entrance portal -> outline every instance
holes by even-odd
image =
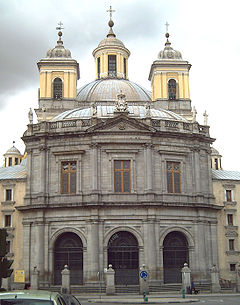
[[[184,263],[189,263],[188,243],[185,236],[180,232],[172,232],[168,234],[164,240],[163,247],[163,256],[164,278],[164,283],[180,283],[182,282],[181,275],[181,270],[183,267]]]
[[[54,285],[61,285],[61,272],[66,264],[70,271],[70,284],[74,285],[75,284],[83,284],[83,245],[81,240],[76,233],[67,232],[59,236],[55,243],[54,256]]]
[[[114,234],[110,239],[108,243],[108,265],[112,264],[113,268],[115,271],[115,285],[137,285],[139,282],[139,255],[138,242],[134,235],[125,231],[121,231]]]

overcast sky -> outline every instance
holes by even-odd
[[[223,156],[222,163],[225,170],[240,170],[239,137],[240,105],[239,84],[240,58],[240,20],[239,16],[240,4],[239,0],[203,0],[199,1],[187,0],[87,0],[0,0],[0,46],[0,123],[1,137],[0,156],[15,143],[23,154],[24,146],[21,137],[28,123],[27,114],[30,108],[38,108],[37,94],[39,85],[39,76],[36,63],[46,55],[47,50],[55,46],[57,39],[56,26],[60,20],[64,23],[63,38],[64,46],[70,50],[73,58],[79,62],[81,79],[78,83],[78,88],[95,79],[95,70],[92,52],[108,32],[108,25],[109,15],[106,11],[111,4],[115,11],[113,15],[114,25],[114,31],[117,36],[131,52],[129,60],[129,79],[150,90],[148,78],[151,64],[157,57],[158,52],[163,49],[165,42],[165,22],[169,22],[170,41],[174,49],[181,51],[184,60],[189,61],[192,65],[190,72],[190,92],[192,104],[198,110],[197,119],[202,125],[204,110],[208,112],[211,137],[216,138],[214,146]]]

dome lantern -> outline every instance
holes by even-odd
[[[21,162],[23,158],[23,156],[20,152],[15,146],[15,141],[13,141],[13,146],[9,149],[8,149],[4,155],[5,163],[4,162],[4,167],[14,166],[15,165],[19,165]]]
[[[38,109],[35,109],[38,121],[45,121],[56,115],[61,109],[65,110],[71,108],[76,97],[77,81],[80,77],[79,74],[79,65],[77,61],[71,58],[71,52],[63,46],[62,35],[63,24],[60,22],[56,28],[58,31],[58,36],[57,45],[49,50],[48,51],[45,58],[42,59],[37,63],[40,75],[39,104]]]
[[[151,81],[152,91],[152,100],[160,107],[172,111],[174,111],[181,115],[185,116],[188,120],[192,120],[192,112],[190,96],[189,85],[189,71],[192,66],[188,62],[183,60],[180,52],[172,48],[171,43],[169,40],[168,26],[169,24],[167,22],[167,30],[165,35],[166,39],[165,45],[164,49],[159,52],[157,60],[154,61],[151,67],[148,79]]]
[[[107,78],[111,78],[128,79],[128,59],[130,55],[130,51],[124,46],[123,42],[116,38],[116,36],[112,29],[114,25],[112,18],[112,12],[114,12],[110,5],[109,13],[110,11],[110,19],[108,23],[109,28],[110,28],[106,38],[101,41],[96,49],[92,53],[95,59],[96,67],[96,79]]]

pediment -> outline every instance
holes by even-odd
[[[88,132],[100,131],[119,132],[138,132],[136,131],[143,132],[155,132],[154,128],[144,123],[137,119],[133,118],[129,118],[128,116],[121,114],[116,117],[107,119],[103,122],[97,124],[87,129]]]

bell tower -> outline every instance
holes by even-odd
[[[119,39],[117,39],[115,34],[113,31],[114,22],[112,20],[112,14],[114,11],[110,5],[110,9],[108,11],[110,14],[110,19],[108,23],[110,28],[106,38],[100,42],[97,48],[93,51],[93,55],[95,60],[96,66],[96,79],[107,78],[111,78],[128,79],[128,59],[130,55],[130,52]]]
[[[35,110],[38,121],[47,120],[51,119],[54,116],[66,110],[77,107],[76,101],[77,81],[79,78],[79,65],[76,60],[71,58],[71,52],[63,46],[62,35],[62,24],[61,21],[56,29],[59,30],[57,45],[48,51],[45,58],[42,59],[37,63],[40,75],[39,102],[39,108]]]
[[[166,41],[164,49],[158,53],[158,59],[154,61],[151,67],[149,77],[150,82],[151,80],[152,94],[152,99],[155,103],[155,107],[157,107],[172,111],[183,116],[188,119],[192,121],[193,116],[190,97],[189,84],[189,72],[191,65],[186,61],[182,60],[182,56],[180,52],[172,48],[169,39],[169,34],[167,31],[166,36]],[[168,28],[168,24],[166,23],[166,24]]]

